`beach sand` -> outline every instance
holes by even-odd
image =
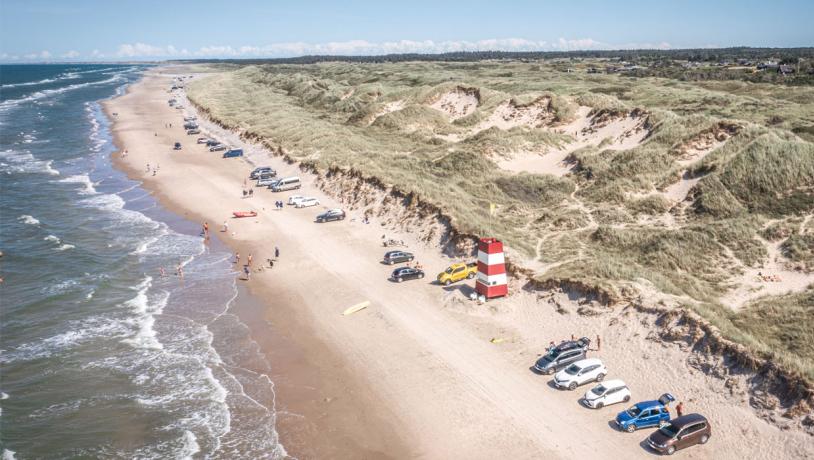
[[[793,429],[785,431],[759,418],[749,407],[747,394],[731,390],[722,379],[688,367],[688,352],[678,346],[652,342],[645,320],[625,310],[598,316],[576,315],[578,301],[557,293],[557,310],[536,292],[521,292],[480,306],[466,300],[467,282],[446,289],[428,282],[451,262],[436,248],[418,242],[413,234],[384,230],[375,219],[366,226],[357,212],[341,223],[314,224],[315,214],[339,205],[314,185],[314,178],[279,158],[259,157],[283,176],[298,175],[304,180],[301,191],[275,194],[264,188],[255,189],[254,198],[242,199],[243,183],[253,165],[243,159],[222,159],[220,153],[211,153],[183,131],[182,111],[168,107],[171,68],[151,72],[123,96],[105,103],[118,147],[129,155],[114,154],[117,164],[158,196],[169,209],[218,230],[224,220],[229,220],[229,231],[218,236],[244,259],[251,252],[257,266],[272,256],[276,245],[282,253],[274,268],[252,273],[251,280],[243,282],[257,302],[249,301],[238,311],[271,361],[277,393],[278,430],[287,452],[299,458],[620,458],[649,458],[653,455],[642,444],[650,430],[630,434],[617,432],[609,422],[626,404],[595,411],[582,408],[577,400],[592,384],[571,392],[551,389],[550,378],[537,375],[528,370],[550,340],[602,333],[602,352],[595,353],[612,369],[609,378],[625,378],[636,400],[653,399],[666,390],[675,393],[693,411],[705,413],[715,426],[710,444],[681,453],[688,458],[741,458],[771,451],[775,457],[814,457],[812,437]],[[382,234],[405,241],[429,274],[427,279],[399,284],[387,281],[391,268],[380,263]],[[274,210],[274,202],[295,193],[317,197],[322,205],[313,208]],[[368,300],[371,306],[349,317],[341,314],[348,307]],[[232,211],[257,210],[256,218],[230,219]],[[161,166],[156,175],[147,171],[146,164]],[[171,150],[175,141],[183,142],[182,151]],[[217,129],[202,122],[203,129]]]

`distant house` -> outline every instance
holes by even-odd
[[[777,69],[777,73],[784,75],[791,74],[795,72],[795,68],[793,66],[787,65],[779,65]]]
[[[760,63],[757,65],[757,69],[760,70],[774,70],[778,69],[779,66],[777,62],[773,61],[765,61],[767,62]]]

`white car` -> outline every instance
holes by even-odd
[[[601,382],[607,373],[607,370],[601,360],[595,358],[591,358],[574,362],[574,363],[562,370],[556,373],[554,377],[554,384],[559,388],[566,388],[573,391],[577,386],[594,381]]]
[[[311,197],[307,197],[298,201],[295,205],[296,208],[301,208],[315,206],[320,204],[318,200],[315,198]]]
[[[262,178],[257,180],[256,186],[259,187],[267,187],[272,184],[275,180],[275,179],[271,177],[266,177],[268,178]]]
[[[605,406],[622,402],[628,402],[631,397],[631,392],[625,383],[621,380],[616,379],[603,382],[586,392],[582,400],[583,405],[591,408],[600,409]]]
[[[290,195],[288,199],[288,205],[296,205],[300,201],[304,199],[305,197],[301,195]]]

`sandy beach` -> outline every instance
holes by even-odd
[[[466,300],[466,281],[446,288],[428,282],[453,261],[409,231],[383,227],[377,218],[363,224],[361,212],[350,212],[346,221],[316,224],[313,218],[325,209],[342,206],[314,185],[315,177],[232,136],[231,145],[247,148],[248,158],[223,159],[184,133],[182,117],[195,112],[187,103],[182,111],[168,106],[172,67],[149,72],[123,96],[105,103],[119,150],[114,156],[116,165],[141,182],[169,209],[194,221],[207,222],[212,232],[242,258],[238,273],[249,253],[255,260],[237,311],[273,365],[279,437],[290,455],[302,458],[652,458],[644,443],[650,429],[631,434],[618,432],[610,423],[625,404],[590,411],[576,401],[592,384],[570,392],[553,389],[549,378],[528,371],[549,342],[574,336],[602,337],[602,349],[591,354],[602,359],[610,369],[609,378],[624,378],[633,393],[633,401],[653,399],[667,390],[684,402],[688,412],[703,412],[712,422],[714,435],[707,446],[681,452],[686,458],[814,458],[814,439],[799,429],[781,430],[782,422],[768,423],[750,404],[746,376],[701,371],[723,365],[711,357],[703,363],[685,347],[653,338],[653,318],[625,308],[597,315],[577,313],[584,308],[599,308],[559,292],[524,291],[516,281],[510,286],[514,295],[481,306]],[[386,280],[392,268],[381,263],[383,236],[404,240],[428,274],[427,279],[399,284]],[[242,198],[242,188],[254,185],[246,178],[254,166],[272,166],[280,176],[298,175],[304,181],[301,191],[278,193],[257,187],[252,198]],[[318,198],[319,207],[275,210],[274,202],[295,193]],[[348,306],[370,301],[368,308],[348,317],[341,314]],[[231,219],[232,211],[257,211],[257,218]],[[282,252],[272,268],[260,269],[277,247]],[[222,129],[199,119],[205,133],[218,134]],[[184,144],[180,152],[172,149],[174,141]],[[224,221],[228,221],[228,232],[219,232]]]

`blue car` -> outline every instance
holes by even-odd
[[[666,392],[658,400],[644,401],[635,404],[628,409],[618,414],[615,420],[620,430],[631,432],[641,428],[654,427],[660,426],[667,423],[671,419],[668,405],[675,400],[674,396]]]
[[[223,154],[223,158],[227,158],[238,157],[243,156],[243,150],[241,149],[232,149],[227,151]]]

